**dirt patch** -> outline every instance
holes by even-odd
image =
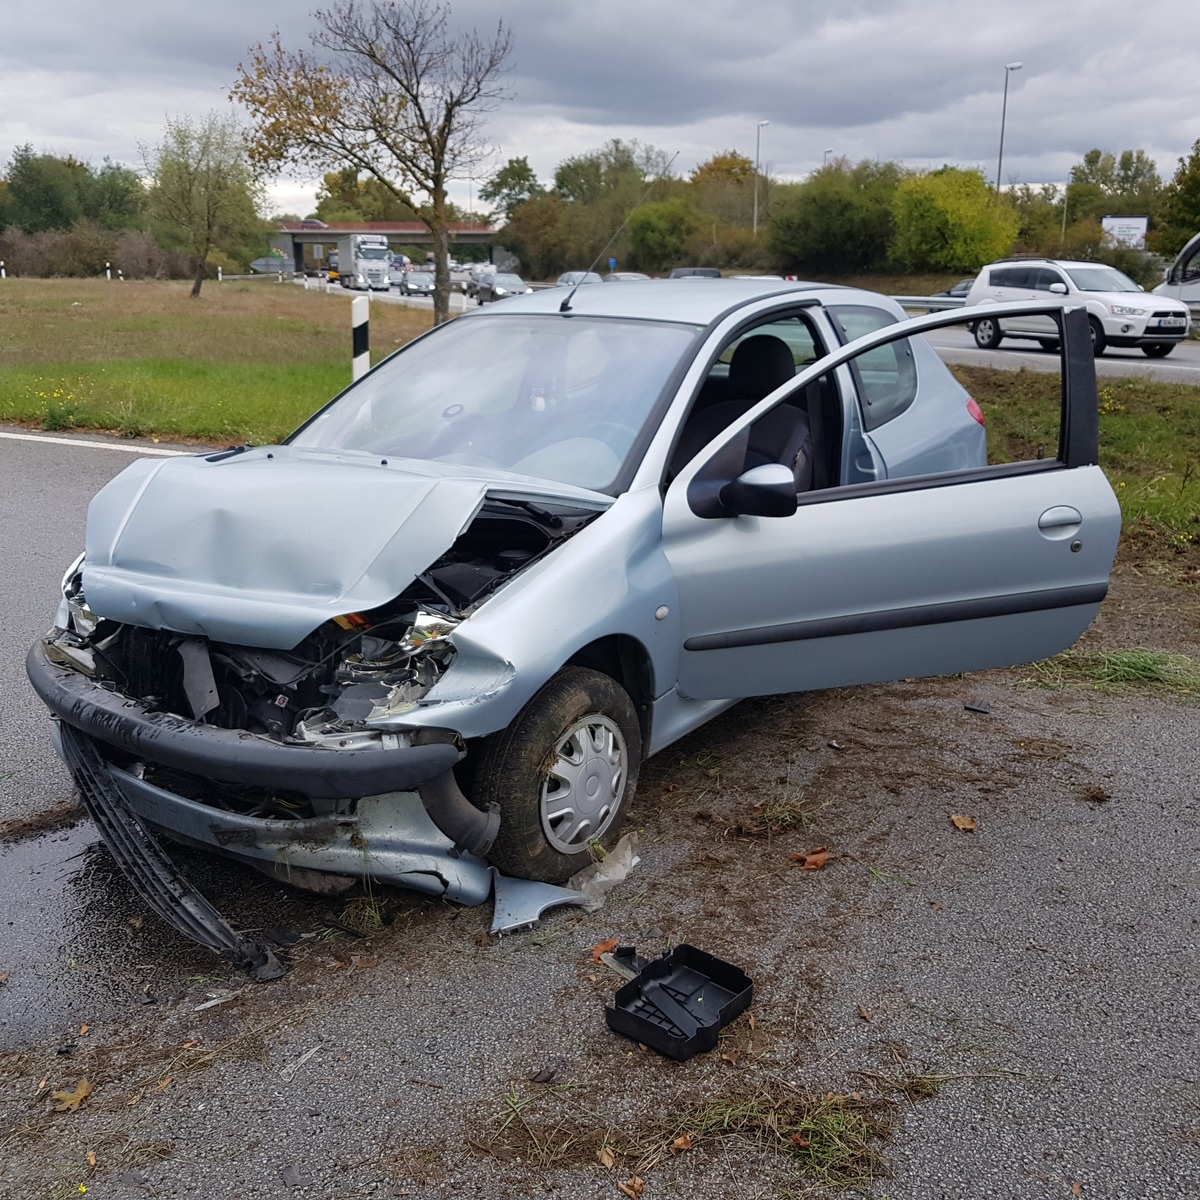
[[[0,821],[0,843],[14,843],[69,828],[82,819],[85,814],[77,802],[73,801],[47,809],[28,817],[14,818]]]

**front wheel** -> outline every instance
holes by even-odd
[[[1174,348],[1174,343],[1163,344],[1151,344],[1142,346],[1143,353],[1147,356],[1153,358],[1161,358],[1167,356]]]
[[[974,335],[976,343],[981,349],[994,349],[1000,345],[1003,336],[997,321],[992,318],[982,318],[974,324]]]
[[[1039,339],[1039,346],[1045,351],[1057,353],[1059,350],[1059,343],[1057,339]]]
[[[1089,322],[1091,333],[1092,347],[1094,356],[1098,357],[1104,353],[1107,343],[1106,335],[1100,322],[1095,317],[1089,317]]]
[[[641,732],[636,712],[628,694],[611,677],[590,669],[568,666],[555,675],[530,701],[509,727],[487,740],[475,781],[473,801],[483,807],[498,803],[501,815],[500,830],[489,856],[494,865],[512,876],[560,883],[615,844],[619,827],[635,793],[642,751]]]

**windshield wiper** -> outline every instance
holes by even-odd
[[[487,496],[487,504],[504,504],[520,508],[550,529],[561,529],[564,523],[560,516],[529,501],[507,497]]]

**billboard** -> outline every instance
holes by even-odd
[[[1146,216],[1104,216],[1101,221],[1102,229],[1106,240],[1112,244],[1144,250],[1148,221]]]

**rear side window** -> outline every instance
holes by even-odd
[[[907,410],[915,398],[917,386],[917,374],[912,348],[908,339],[902,339],[877,348],[857,357],[850,365],[860,397],[864,428],[868,431],[874,430]],[[828,310],[837,324],[845,343],[897,322],[896,318],[888,311],[868,306],[831,306]]]
[[[1030,288],[1034,287],[1034,273],[1032,269],[1025,267],[1004,267],[991,269],[989,275],[990,285],[995,287]]]

